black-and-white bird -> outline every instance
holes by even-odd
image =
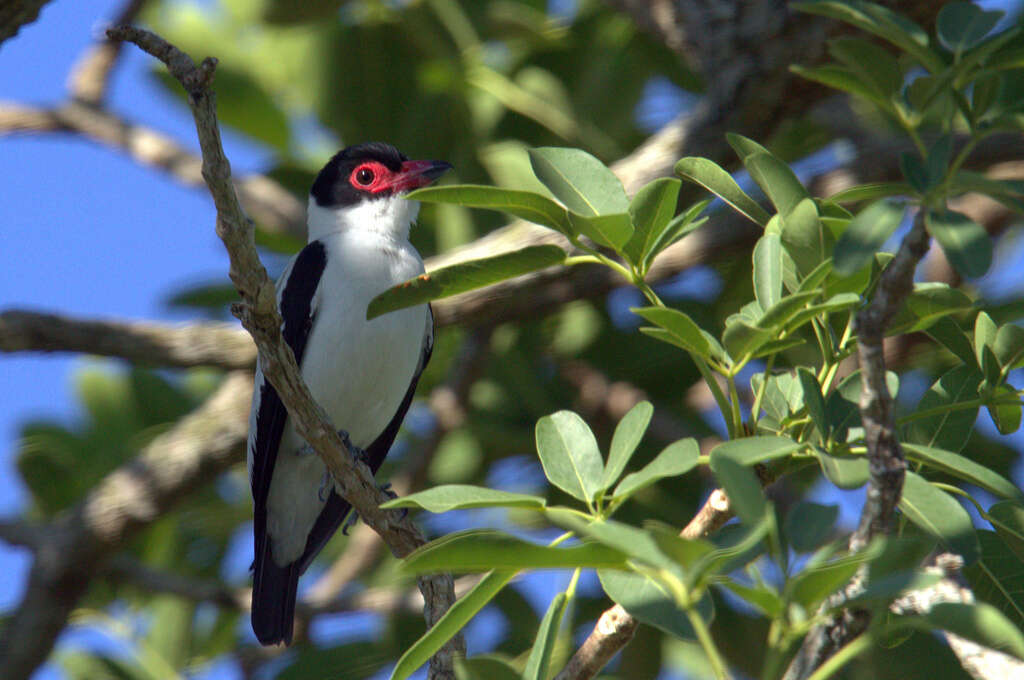
[[[278,285],[278,303],[283,319],[283,336],[294,353],[310,391],[338,429],[347,432],[351,444],[365,452],[365,461],[376,474],[396,436],[433,347],[433,320],[429,305],[415,306],[366,321],[367,305],[378,293],[424,272],[423,260],[408,239],[410,227],[418,215],[419,203],[403,198],[405,192],[428,184],[452,167],[444,161],[411,161],[387,143],[366,143],[343,149],[321,170],[312,187],[308,207],[308,244],[288,265]],[[257,369],[248,440],[248,465],[254,501],[254,570],[251,620],[255,636],[265,645],[291,642],[298,579],[345,519],[351,506],[337,494],[324,464],[294,430],[278,394]]]

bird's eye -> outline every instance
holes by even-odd
[[[375,176],[373,170],[363,167],[356,172],[356,180],[360,185],[369,186],[374,180]]]

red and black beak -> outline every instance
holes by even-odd
[[[392,175],[387,188],[396,193],[405,192],[428,185],[453,167],[449,162],[435,160],[413,160],[403,162],[400,171]]]

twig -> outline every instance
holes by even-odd
[[[122,42],[105,39],[89,46],[72,67],[68,80],[68,90],[72,98],[81,103],[93,106],[101,105],[107,92],[111,72],[116,64],[121,51]],[[145,4],[145,0],[128,0],[111,24],[116,25],[132,23]]]
[[[925,571],[942,574],[942,580],[927,588],[911,591],[894,601],[889,610],[899,614],[926,614],[937,604],[948,602],[971,604],[975,602],[974,593],[961,583],[960,572],[963,566],[963,560],[960,556],[948,553],[942,553],[935,557],[935,566],[927,567]],[[976,680],[1005,680],[1013,678],[1024,678],[1024,662],[1010,655],[978,644],[944,630],[943,635],[965,670]]]
[[[151,322],[124,322],[75,319],[64,316],[19,310],[0,311],[0,352],[40,351],[44,352],[67,351],[120,358],[153,366],[189,367],[206,365],[228,369],[253,368],[256,357],[255,346],[248,334],[232,325],[223,323],[195,323],[174,325]]]
[[[260,364],[264,374],[280,395],[299,434],[317,451],[331,472],[341,496],[350,502],[366,523],[379,533],[396,556],[403,557],[427,541],[418,529],[402,512],[384,511],[377,507],[388,499],[374,481],[368,467],[350,456],[333,425],[315,402],[301,378],[293,353],[283,340],[274,287],[260,261],[254,245],[252,226],[239,205],[231,180],[230,166],[223,152],[215,110],[214,97],[210,89],[216,65],[215,59],[207,58],[197,67],[188,56],[153,33],[127,26],[108,29],[110,39],[130,41],[163,62],[188,93],[203,156],[203,174],[217,209],[217,232],[224,243],[231,261],[230,276],[244,301],[233,310],[253,337],[260,351]],[[424,613],[428,625],[433,625],[454,601],[453,581],[450,574],[419,578],[425,602]],[[461,636],[456,636],[430,661],[430,678],[454,677],[453,655],[465,651]]]
[[[587,680],[594,677],[633,637],[638,621],[617,604],[601,614],[591,633],[554,680]],[[732,516],[728,499],[723,489],[715,489],[697,513],[680,533],[683,538],[692,539],[708,536],[723,526]]]
[[[858,354],[862,375],[860,410],[866,438],[870,474],[866,498],[858,525],[848,542],[851,553],[863,549],[874,536],[889,533],[902,488],[906,466],[893,414],[892,399],[885,382],[886,369],[883,342],[886,329],[913,288],[913,278],[917,265],[928,251],[929,239],[924,222],[924,213],[921,209],[915,217],[911,230],[904,238],[894,258],[882,273],[872,300],[857,316]],[[839,649],[866,630],[871,618],[866,610],[844,610],[808,634],[784,676],[786,680],[803,680]],[[837,607],[862,589],[863,573],[859,573],[842,591],[833,594],[828,603],[830,608]]]
[[[199,408],[149,444],[137,457],[106,476],[79,505],[59,516],[47,526],[37,528],[31,541],[35,557],[24,596],[0,637],[0,679],[13,680],[27,679],[46,658],[73,608],[86,591],[99,564],[134,535],[158,519],[181,499],[243,458],[247,427],[253,376],[247,370],[229,374],[215,393]]]

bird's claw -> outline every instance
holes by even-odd
[[[357,523],[359,519],[358,513],[353,510],[345,522],[341,529],[343,535],[347,536],[349,529]],[[391,499],[395,499],[399,497],[397,493],[392,490],[390,481],[378,486],[381,491]],[[408,509],[401,509],[400,519],[404,519],[408,513]]]
[[[343,429],[339,429],[338,434],[344,444],[354,459],[363,463],[369,465],[369,457],[365,450],[353,444],[347,431]]]

